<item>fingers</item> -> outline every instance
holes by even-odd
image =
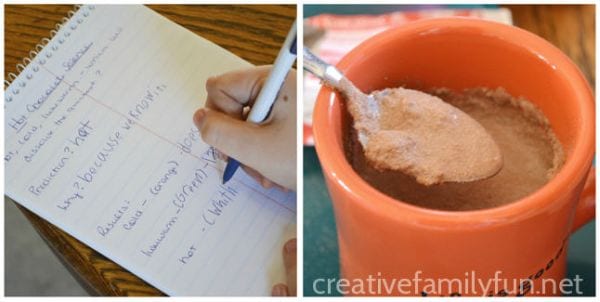
[[[290,295],[288,289],[288,288],[285,284],[281,284],[281,283],[273,286],[271,295],[274,296],[288,296]]]
[[[242,165],[242,168],[246,174],[252,178],[258,183],[262,185],[262,180],[264,177],[257,171],[256,170],[244,165]]]
[[[284,264],[286,271],[287,285],[280,283],[273,286],[272,291],[272,296],[296,296],[296,280],[297,264],[296,260],[297,250],[297,243],[296,238],[286,241],[283,248],[283,252]]]
[[[283,188],[265,177],[257,171],[245,165],[242,165],[242,169],[251,177],[259,183],[263,188],[268,189],[274,187]]]
[[[297,262],[297,244],[296,237],[286,242],[283,249],[284,266],[285,266],[287,278],[288,290],[289,295],[296,296],[296,284]]]
[[[245,106],[251,105],[258,94],[266,77],[267,77],[272,66],[261,66],[240,70],[234,71],[215,77],[209,78],[206,83],[207,96],[206,107],[219,111],[238,118],[242,118],[242,111]]]
[[[200,131],[204,141],[215,148],[258,172],[249,174],[259,181],[262,186],[266,188],[276,187],[291,189],[295,189],[295,173],[288,173],[296,166],[292,162],[295,157],[295,127],[296,101],[295,94],[296,90],[295,71],[290,72],[266,121],[258,125],[242,122],[247,108],[251,107],[270,71],[271,66],[263,66],[244,70],[231,72],[209,79],[206,84],[207,94],[206,108],[197,111],[194,116],[194,122]]]
[[[248,166],[259,167],[263,165],[264,159],[264,143],[265,139],[263,129],[259,126],[239,120],[219,112],[207,109],[199,109],[194,115],[194,122],[200,131],[203,141],[231,157]]]

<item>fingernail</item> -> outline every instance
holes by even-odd
[[[206,115],[206,113],[205,109],[200,109],[196,111],[193,118],[195,123],[197,124],[201,123],[203,119]]]
[[[289,254],[296,252],[297,246],[296,239],[295,239],[288,241],[285,245],[285,251],[288,255]]]
[[[263,177],[261,181],[261,183],[262,187],[266,189],[270,189],[272,186],[272,182],[269,180]]]
[[[210,87],[214,86],[215,82],[216,82],[217,78],[216,76],[212,76],[208,78],[206,82],[205,87],[209,88]]]
[[[273,286],[272,291],[272,296],[287,296],[287,291],[284,285],[280,284]]]

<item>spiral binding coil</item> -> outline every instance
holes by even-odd
[[[34,77],[34,73],[38,72],[40,68],[39,66],[45,64],[47,60],[52,57],[52,53],[58,50],[61,44],[63,44],[70,35],[72,31],[76,30],[78,25],[82,23],[84,18],[89,16],[91,12],[95,9],[95,5],[90,5],[86,6],[86,10],[82,12],[82,18],[79,18],[69,26],[71,27],[66,29],[62,37],[59,37],[57,41],[50,47],[51,51],[46,51],[45,56],[40,56],[42,50],[46,48],[61,29],[67,25],[68,23],[82,7],[82,5],[75,5],[73,10],[71,10],[67,13],[67,17],[63,17],[60,23],[56,24],[54,29],[50,30],[50,38],[42,38],[40,42],[29,52],[28,56],[23,58],[20,63],[16,63],[17,74],[10,72],[7,79],[4,80],[5,88],[5,102],[11,102],[14,95],[18,94],[20,89],[26,87],[26,80],[30,80]],[[11,88],[10,91],[7,90],[23,71],[32,63],[36,64],[32,66],[32,71],[26,75],[26,79],[21,81],[18,85]]]

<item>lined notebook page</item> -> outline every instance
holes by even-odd
[[[285,241],[295,236],[296,196],[292,193],[263,189],[240,170],[227,185],[221,185],[221,174],[225,164],[217,158],[213,149],[202,141],[192,121],[192,113],[203,104],[206,97],[204,83],[208,77],[251,65],[227,51],[181,27],[143,6],[83,6],[26,68],[5,92],[5,188],[9,197],[56,225],[169,295],[268,295],[273,284],[285,281],[281,250]]]

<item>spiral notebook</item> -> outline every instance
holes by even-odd
[[[286,281],[281,252],[284,242],[295,235],[296,194],[263,189],[240,170],[229,183],[220,184],[224,163],[219,160],[215,150],[203,142],[192,122],[192,114],[205,101],[204,83],[208,77],[251,65],[227,51],[183,28],[143,6],[88,6],[81,7],[53,33],[51,38],[19,66],[20,73],[5,91],[5,189],[9,197],[65,231],[169,295],[268,295],[273,284]]]

